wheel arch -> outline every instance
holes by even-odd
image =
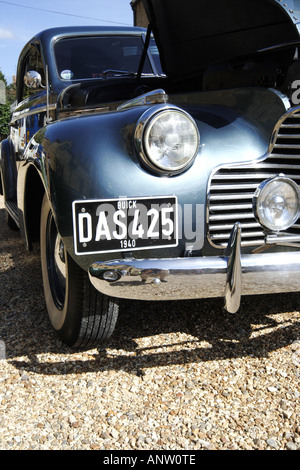
[[[39,242],[40,236],[40,225],[41,209],[43,197],[46,191],[41,174],[33,164],[29,164],[26,168],[26,172],[22,176],[18,182],[18,204],[20,225],[20,229],[22,237],[28,250],[31,250],[33,242]]]

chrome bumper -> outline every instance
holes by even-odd
[[[174,300],[224,297],[226,310],[233,313],[239,309],[241,299],[241,295],[264,294],[299,291],[300,267],[300,251],[294,251],[286,253],[273,253],[241,255],[240,245],[241,239],[241,228],[238,222],[233,228],[228,246],[224,256],[214,257],[192,257],[169,259],[127,259],[104,262],[95,262],[90,266],[89,273],[90,280],[95,288],[104,294],[115,297],[142,300]]]

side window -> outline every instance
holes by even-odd
[[[40,51],[39,46],[36,44],[31,46],[27,55],[24,62],[23,77],[25,77],[28,72],[33,71],[38,72],[41,77],[41,81],[44,86],[45,82],[45,72],[43,62]],[[36,88],[30,88],[25,85],[23,80],[22,93],[21,100],[22,100],[37,93],[40,90]]]

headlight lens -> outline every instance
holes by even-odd
[[[177,172],[186,168],[191,164],[198,150],[199,144],[199,135],[198,130],[192,118],[187,114],[180,110],[166,110],[155,114],[146,124],[143,139],[143,148],[149,163],[156,168],[165,172]]]
[[[264,181],[258,188],[255,193],[253,202],[254,212],[256,217],[261,224],[272,231],[278,231],[287,229],[295,223],[299,217],[300,204],[299,203],[299,189],[296,183],[288,178],[279,176],[272,179]]]

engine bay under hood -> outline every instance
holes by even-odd
[[[262,50],[272,48],[299,41],[300,15],[300,0],[226,0],[163,0],[143,0],[147,15],[160,52],[160,56],[163,69],[167,76],[174,80],[179,80],[199,75],[208,67],[240,57],[251,56]]]

